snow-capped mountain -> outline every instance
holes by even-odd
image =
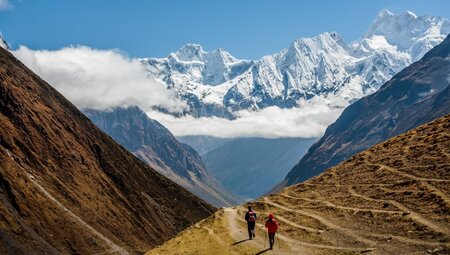
[[[0,47],[4,48],[4,49],[8,50],[10,49],[9,45],[3,37],[1,33],[0,34]]]
[[[450,31],[450,22],[445,18],[429,16],[417,16],[409,11],[396,15],[387,10],[382,10],[361,39],[348,44],[336,33],[324,33],[312,38],[301,38],[294,41],[288,48],[254,61],[236,59],[229,53],[221,49],[206,53],[200,45],[188,44],[175,53],[171,53],[167,58],[145,58],[140,60],[145,64],[150,75],[163,82],[190,105],[192,116],[219,116],[233,118],[233,111],[244,109],[259,109],[271,106],[286,108],[296,107],[301,99],[307,100],[319,96],[332,99],[331,103],[338,101],[351,102],[363,96],[374,92],[385,82],[405,67],[418,60],[429,50],[441,42]]]

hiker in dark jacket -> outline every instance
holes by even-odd
[[[254,236],[255,238],[255,225],[257,218],[257,216],[255,212],[253,211],[251,206],[248,206],[248,211],[245,216],[245,219],[247,223],[248,229],[249,239],[251,240]]]
[[[271,251],[275,242],[275,235],[278,229],[279,225],[275,219],[274,218],[274,214],[272,213],[270,213],[268,217],[268,219],[265,224],[265,227],[267,228],[269,239],[270,247]]]

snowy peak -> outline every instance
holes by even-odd
[[[205,63],[209,62],[215,64],[215,62],[220,62],[220,64],[231,65],[235,63],[240,61],[234,57],[228,52],[220,48],[214,50],[210,52],[206,52],[201,45],[197,44],[185,44],[181,49],[176,52],[169,55],[169,57],[175,57],[177,60],[187,62],[201,62]]]
[[[184,61],[202,61],[203,59],[204,54],[206,53],[203,49],[201,45],[197,44],[185,44],[180,50],[175,53],[174,53],[179,60]]]
[[[346,46],[341,37],[335,32],[329,33],[326,32],[314,37],[310,38],[300,38],[294,41],[291,45],[288,51],[294,50],[299,53],[306,54],[322,52],[328,53],[332,52],[341,51],[345,51]]]
[[[0,34],[0,47],[5,49],[8,50],[10,49],[9,45],[3,37],[1,33]]]
[[[260,109],[271,106],[278,106],[284,108],[299,107],[298,102],[302,99],[309,100],[315,97],[329,98],[333,102],[351,102],[363,96],[374,92],[393,76],[410,64],[418,60],[432,48],[442,42],[450,31],[450,22],[445,18],[429,16],[418,16],[409,11],[399,14],[395,14],[388,10],[382,10],[365,33],[360,39],[348,44],[335,32],[326,32],[311,38],[300,38],[294,41],[286,48],[277,53],[265,56],[260,59],[252,61],[238,59],[222,49],[207,52],[198,44],[188,44],[167,58],[157,59],[146,59],[142,62],[147,65],[150,74],[175,90],[180,97],[186,101],[193,111],[193,116],[212,116],[229,117],[235,111],[246,109]]]
[[[377,16],[376,20],[385,19],[383,18],[387,17],[395,16],[391,11],[387,9],[384,9],[380,11]]]
[[[209,53],[210,59],[214,59],[223,63],[227,65],[231,65],[240,62],[240,60],[239,60],[233,56],[228,52],[220,48]]]
[[[239,60],[226,51],[220,48],[209,52],[205,51],[201,45],[197,44],[186,44],[178,51],[170,54],[167,58],[146,58],[141,60],[147,67],[147,69],[151,75],[165,83],[170,87],[173,86],[198,87],[199,84],[210,85],[214,86],[223,83],[232,79],[246,70],[251,65],[252,61],[244,60]],[[181,88],[177,90],[188,90]]]
[[[413,61],[417,60],[422,55],[443,40],[450,31],[450,23],[446,18],[429,16],[418,16],[410,11],[399,14],[394,14],[388,10],[382,10],[363,37],[363,40],[375,38],[379,42],[381,41],[380,37],[383,36],[386,43],[380,45],[385,48],[386,45],[396,46],[398,50],[405,52],[408,51],[412,54]]]

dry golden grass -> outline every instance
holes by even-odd
[[[272,211],[281,225],[279,236],[281,247],[277,244],[274,251],[263,252],[270,254],[450,254],[450,114],[382,143],[354,156],[345,162],[306,182],[287,188],[280,193],[259,199],[252,204],[261,219]],[[263,220],[258,225],[258,235],[256,239],[231,246],[233,243],[247,237],[244,219],[245,207],[223,209],[195,227],[192,227],[148,254],[260,254],[264,251]]]

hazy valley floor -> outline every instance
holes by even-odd
[[[246,240],[247,232],[244,220],[245,206],[221,209],[212,216],[186,230],[173,239],[151,251],[147,254],[343,254],[450,254],[450,116],[446,116],[375,146],[368,150],[356,155],[342,164],[307,182],[287,188],[281,193],[259,199],[252,204],[260,217],[257,227],[257,236],[255,240]],[[278,243],[273,251],[266,251],[267,245],[263,229],[263,219],[269,212],[273,212],[281,225],[278,237]]]

